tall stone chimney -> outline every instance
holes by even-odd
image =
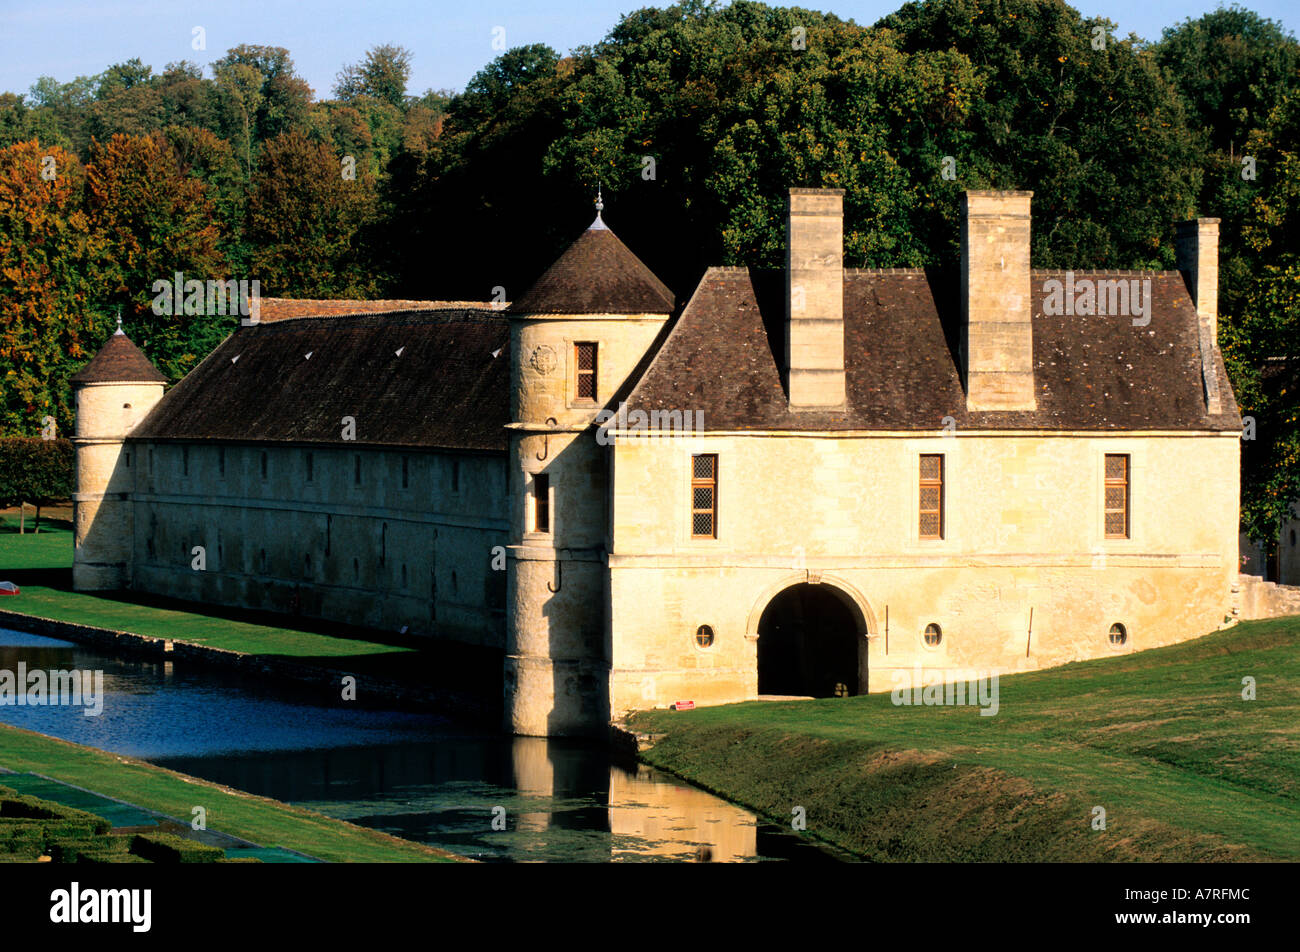
[[[1032,191],[966,191],[964,198],[964,224],[961,249],[961,273],[964,319],[964,342],[967,409],[971,411],[1036,410],[1032,345],[1032,299],[1030,265],[1030,207]]]
[[[1176,268],[1186,274],[1190,292],[1201,322],[1208,324],[1211,340],[1217,342],[1218,264],[1219,230],[1220,218],[1201,218],[1177,223],[1175,238]]]
[[[1176,266],[1185,276],[1197,314],[1204,393],[1208,413],[1215,414],[1221,412],[1221,400],[1213,352],[1217,346],[1218,258],[1220,218],[1201,218],[1177,223],[1175,234]]]
[[[846,399],[844,355],[842,189],[790,188],[787,224],[787,287],[786,366],[789,406],[791,410],[844,407]]]

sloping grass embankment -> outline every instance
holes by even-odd
[[[1000,706],[996,716],[980,716],[978,707],[895,706],[890,694],[799,702],[753,702],[681,712],[642,712],[630,720],[633,729],[662,735],[642,759],[790,827],[795,807],[803,807],[809,834],[876,861],[1300,861],[1300,617],[1249,622],[1183,644],[1000,679]],[[1245,677],[1255,679],[1256,700],[1242,697]],[[1105,830],[1094,829],[1094,807],[1105,809]]]

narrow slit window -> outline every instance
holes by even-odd
[[[409,457],[403,455],[402,460],[402,488],[405,489],[409,488]]]
[[[693,455],[691,488],[692,500],[692,538],[717,538],[717,455]]]
[[[548,474],[542,473],[533,474],[532,484],[533,494],[533,532],[550,532],[549,478]]]
[[[268,473],[268,466],[267,453],[263,450],[260,455],[260,464],[261,478],[266,480]]]
[[[311,483],[314,479],[314,458],[312,452],[306,452],[305,456],[306,476],[306,481]]]
[[[944,535],[944,458],[942,454],[924,454],[920,456],[919,501],[919,536],[923,539],[942,539]]]
[[[1128,455],[1116,454],[1106,454],[1105,460],[1104,504],[1105,538],[1128,538],[1130,530],[1130,459]]]
[[[578,401],[595,402],[597,395],[597,344],[592,342],[575,343],[575,357],[576,377],[575,396]]]

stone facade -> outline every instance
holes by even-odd
[[[1217,246],[1210,219],[1179,229],[1180,273],[1149,273],[1148,319],[1044,316],[1042,273],[1029,270],[1030,193],[969,193],[954,295],[920,271],[866,272],[843,268],[840,192],[797,188],[789,195],[785,273],[711,268],[684,308],[599,218],[507,313],[296,316],[260,327],[251,320],[165,396],[128,341],[89,365],[78,385],[77,587],[136,589],[449,639],[504,651],[505,727],[519,735],[604,735],[610,720],[638,707],[733,702],[764,694],[849,695],[953,678],[955,672],[1014,672],[1174,643],[1222,627],[1236,610],[1240,421],[1214,337]],[[363,442],[339,442],[340,415],[356,413]]]

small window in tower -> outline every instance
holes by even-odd
[[[545,533],[550,531],[550,514],[549,475],[544,473],[537,473],[532,476],[532,500],[533,524],[532,531]]]
[[[1114,454],[1105,454],[1104,514],[1106,538],[1128,538],[1130,526],[1130,459],[1128,455]]]
[[[692,456],[692,479],[691,484],[692,506],[692,538],[717,538],[716,518],[717,514],[717,456],[713,454]]]
[[[314,458],[312,452],[306,452],[305,455],[306,481],[311,483],[314,479]]]
[[[575,397],[578,402],[595,402],[597,395],[597,344],[593,342],[580,342],[574,344],[576,373],[575,384]]]
[[[942,539],[944,535],[943,503],[944,499],[944,458],[942,454],[922,454],[920,459],[919,508],[919,537],[923,539]]]

